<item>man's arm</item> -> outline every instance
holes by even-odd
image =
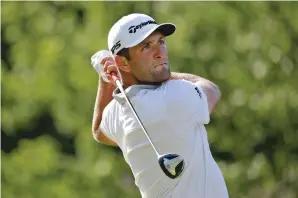
[[[117,146],[117,143],[114,142],[104,135],[100,128],[100,124],[102,119],[102,115],[105,107],[109,104],[113,98],[112,93],[116,87],[113,84],[103,81],[101,77],[99,78],[99,82],[98,89],[96,99],[94,110],[92,128],[93,135],[94,139],[102,143],[113,146]]]
[[[171,77],[170,79],[174,80],[183,79],[191,82],[199,86],[204,92],[207,98],[208,103],[208,107],[210,114],[215,110],[216,105],[219,101],[221,96],[221,91],[220,93],[219,87],[212,82],[208,80],[198,76],[191,74],[183,73],[179,73],[173,72],[171,73]]]

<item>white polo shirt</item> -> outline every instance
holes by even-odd
[[[185,164],[184,173],[177,179],[170,179],[163,172],[158,163],[156,155],[154,151],[122,94],[116,89],[113,94],[114,99],[110,102],[104,110],[101,124],[101,128],[105,136],[116,142],[121,149],[124,157],[131,169],[135,179],[135,183],[138,187],[141,193],[143,198],[155,198],[159,197],[168,198],[227,198],[228,194],[225,182],[221,172],[210,151],[207,135],[204,124],[208,124],[210,119],[209,114],[207,100],[205,95],[201,88],[190,82],[183,80],[170,80],[159,86],[149,85],[133,85],[125,90],[127,95],[144,125],[155,146],[160,154],[173,153],[177,154],[183,157]]]

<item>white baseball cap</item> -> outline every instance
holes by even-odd
[[[171,23],[167,23],[157,24],[153,18],[149,16],[144,14],[135,13],[123,17],[115,23],[109,32],[108,37],[108,47],[112,54],[116,55],[118,52],[124,48],[128,48],[133,47],[139,44],[153,32],[156,30],[160,31],[164,36],[168,36],[174,33],[176,29],[175,25]]]

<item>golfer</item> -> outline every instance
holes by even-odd
[[[119,146],[122,151],[125,160],[130,167],[135,179],[135,184],[139,188],[142,198],[227,198],[228,194],[225,182],[222,174],[210,151],[207,134],[204,125],[209,123],[211,114],[219,100],[221,95],[218,86],[208,80],[198,76],[190,74],[170,72],[169,60],[166,42],[166,37],[174,33],[176,28],[174,24],[169,23],[159,24],[151,17],[143,14],[134,13],[123,17],[113,25],[108,36],[108,47],[112,55],[100,59],[98,64],[103,65],[100,79],[93,119],[93,135],[96,140],[105,144]],[[176,153],[184,159],[185,166],[180,178],[172,179],[166,176],[158,164],[156,155],[149,141],[121,92],[116,86],[111,75],[112,71],[120,78],[126,94],[156,147],[162,153]],[[100,54],[93,55],[93,59]]]

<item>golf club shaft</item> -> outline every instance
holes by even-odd
[[[144,132],[149,141],[157,156],[158,158],[160,155],[152,142],[152,141],[147,132],[135,110],[130,101],[127,97],[124,90],[122,85],[120,81],[114,72],[111,75],[118,88],[119,88],[121,92],[124,96],[127,102],[135,116]]]

